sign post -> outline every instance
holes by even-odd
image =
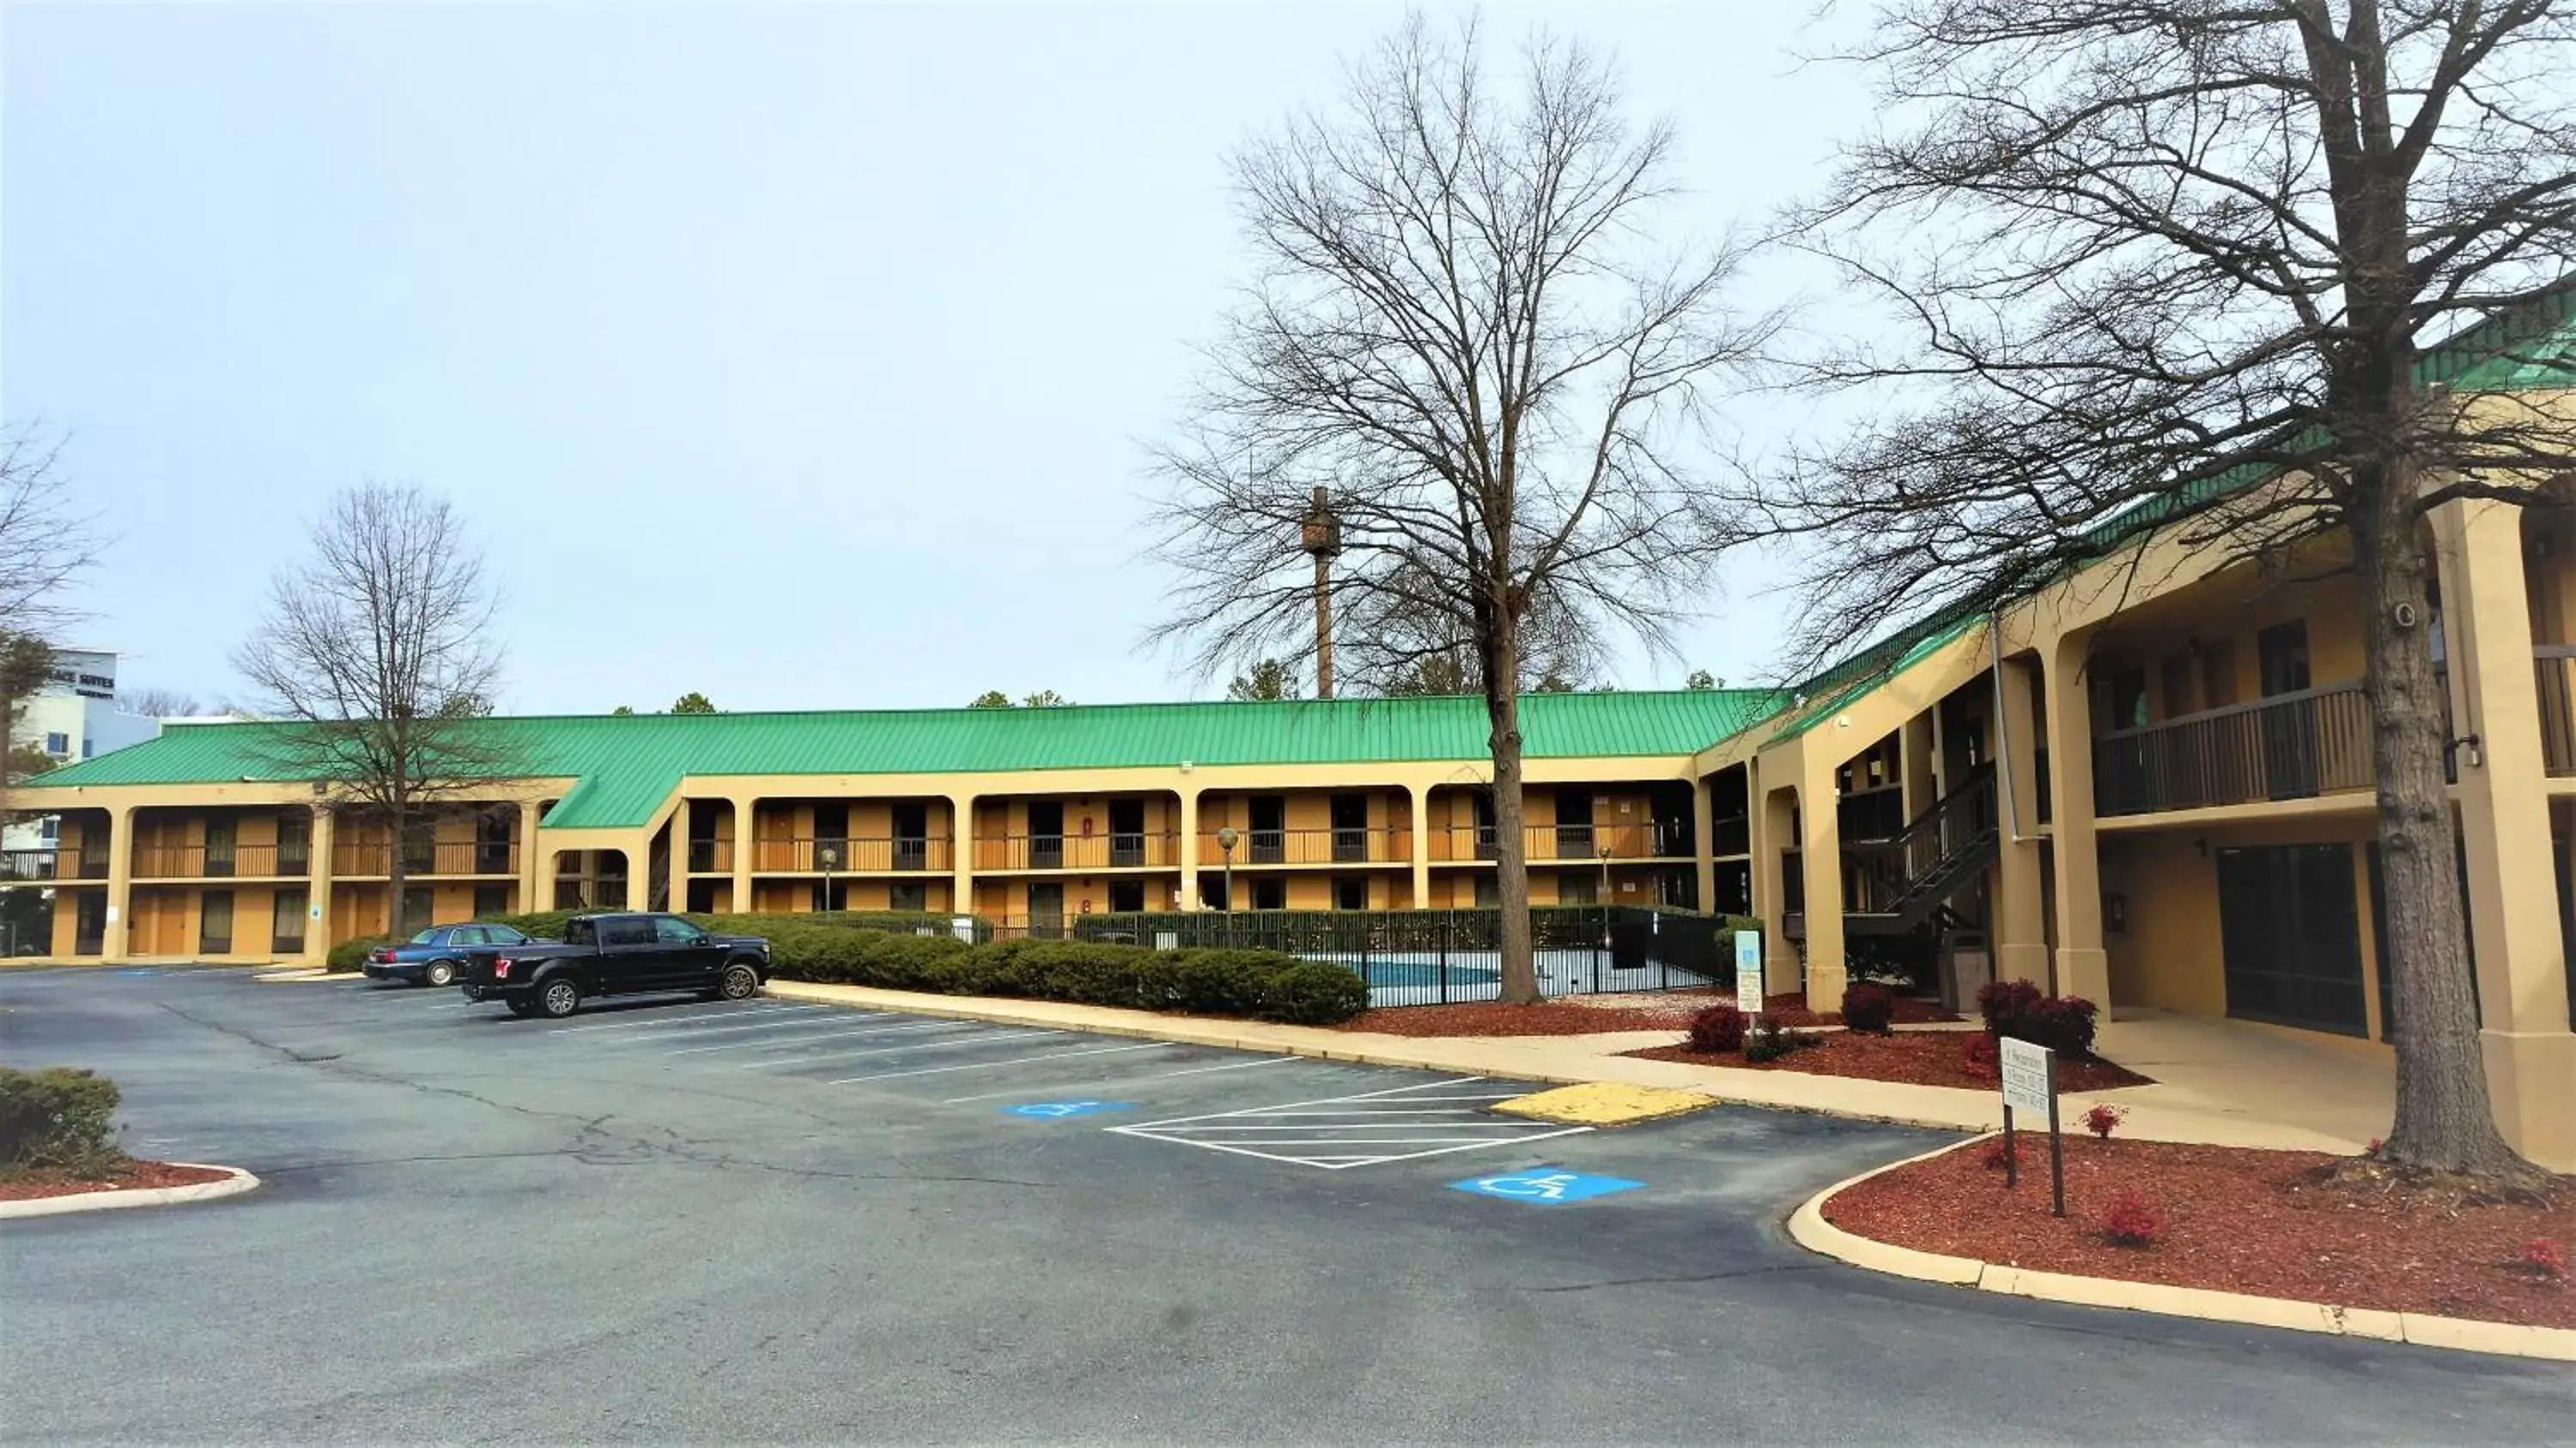
[[[2014,1116],[2016,1108],[2045,1114],[2049,1138],[2053,1215],[2065,1217],[2061,1138],[2057,1094],[2054,1083],[2054,1051],[2031,1043],[2007,1037],[1998,1040],[2003,1110],[2003,1124],[2008,1188],[2017,1184],[2017,1157]]]
[[[1749,1017],[1760,1015],[1764,1003],[1765,986],[1760,932],[1751,930],[1740,930],[1734,933],[1737,1008]]]

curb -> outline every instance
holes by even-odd
[[[2553,1361],[2576,1362],[2576,1329],[2523,1326],[2415,1313],[2343,1307],[2299,1300],[2025,1269],[1901,1247],[1844,1231],[1823,1218],[1822,1206],[1838,1193],[1877,1176],[1988,1139],[1981,1137],[1896,1161],[1836,1183],[1804,1201],[1788,1218],[1788,1234],[1803,1248],[1859,1268],[1907,1278],[2038,1300]]]
[[[0,1220],[19,1219],[83,1212],[196,1203],[246,1194],[259,1188],[262,1181],[245,1169],[209,1165],[209,1169],[231,1172],[228,1179],[173,1187],[138,1189],[113,1189],[15,1201],[0,1202]],[[207,1164],[172,1162],[173,1166],[199,1166]]]

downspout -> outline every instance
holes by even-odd
[[[1989,609],[1990,676],[1992,680],[1997,769],[2002,821],[2007,839],[2015,846],[2026,842],[2019,827],[2009,737],[2000,646],[2000,605]]]

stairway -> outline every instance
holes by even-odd
[[[1891,839],[1881,842],[1853,842],[1875,865],[1864,881],[1860,908],[1845,911],[1845,937],[1904,933],[1929,922],[1951,896],[1972,881],[1997,857],[1999,836],[1993,770],[1991,764],[1978,766]]]

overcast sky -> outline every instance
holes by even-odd
[[[1394,6],[304,5],[10,4],[0,11],[0,406],[68,434],[67,467],[116,536],[88,591],[86,641],[123,651],[125,682],[215,697],[240,690],[226,659],[322,497],[363,477],[416,480],[453,498],[474,521],[504,584],[511,711],[654,709],[695,688],[727,709],[955,705],[986,689],[1054,689],[1088,703],[1216,694],[1138,647],[1168,580],[1137,554],[1153,529],[1143,445],[1171,429],[1202,341],[1246,268],[1224,185],[1227,147],[1336,92],[1342,64],[1402,20]],[[1797,65],[1802,5],[1486,7],[1498,39],[1544,22],[1619,55],[1635,112],[1676,121],[1690,200],[1668,216],[1676,234],[1759,221],[1802,190],[1865,114],[1859,77]],[[1742,558],[1670,661],[1624,656],[1612,674],[1625,687],[1676,686],[1693,666],[1749,682],[1772,663],[1779,609],[1763,560]],[[1747,401],[1738,420],[1757,437],[1777,431],[1782,402]],[[1757,273],[1766,301],[1804,276],[1778,264]]]

